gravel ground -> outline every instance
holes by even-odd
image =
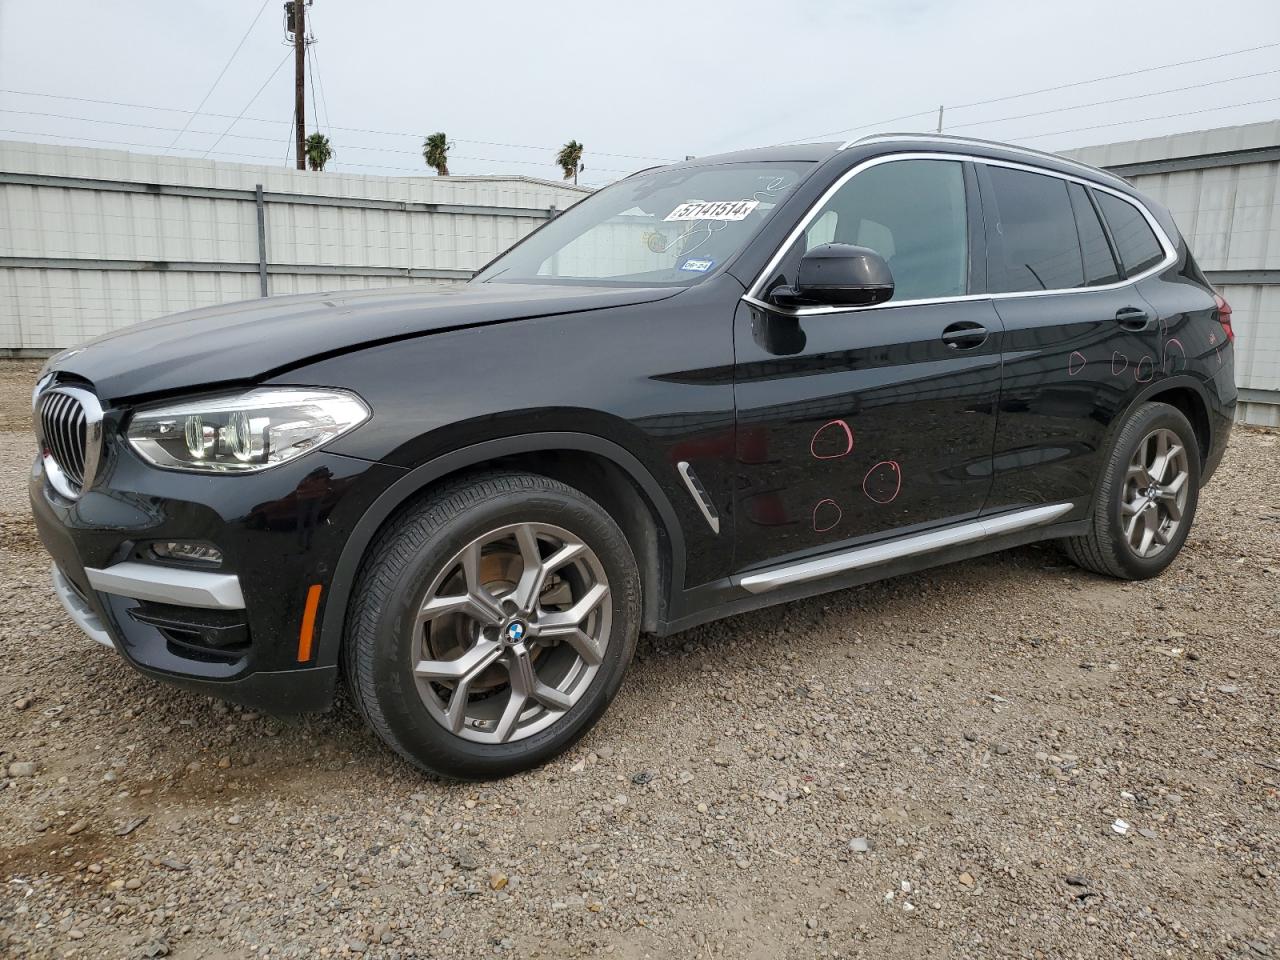
[[[1052,546],[1028,548],[725,621],[662,640],[645,640],[615,706],[575,750],[543,768],[490,786],[426,781],[373,741],[349,706],[297,721],[261,716],[145,680],[81,636],[57,605],[26,509],[30,363],[0,364],[0,590],[8,612],[0,638],[0,955],[19,957],[697,957],[1280,957],[1280,433],[1238,429],[1181,559],[1162,579],[1130,586],[1079,572]]]

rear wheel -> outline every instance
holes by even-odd
[[[1193,427],[1179,410],[1162,402],[1144,404],[1117,434],[1098,486],[1091,527],[1086,535],[1065,540],[1066,552],[1076,564],[1091,571],[1123,579],[1145,579],[1158,575],[1175,559],[1187,537],[1197,507],[1200,482],[1200,455]]]
[[[490,474],[443,488],[404,513],[379,539],[361,571],[345,640],[345,667],[354,698],[373,731],[424,771],[475,780],[504,776],[540,763],[570,746],[599,717],[616,692],[633,652],[638,632],[639,578],[629,545],[615,523],[598,504],[564,484],[538,475]]]

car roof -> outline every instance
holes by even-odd
[[[823,162],[847,151],[864,151],[869,155],[883,153],[886,144],[897,152],[915,149],[958,153],[1043,167],[1048,170],[1092,180],[1130,193],[1134,192],[1131,184],[1110,172],[1050,153],[1007,143],[948,135],[913,132],[889,132],[870,135],[843,142],[785,144],[744,150],[690,159],[672,167],[744,162],[792,161]]]

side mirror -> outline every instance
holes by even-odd
[[[837,243],[828,243],[816,247],[805,254],[799,263],[795,286],[774,288],[772,298],[778,303],[789,306],[818,305],[856,306],[874,305],[890,299],[894,291],[894,283],[890,269],[884,258],[869,248]]]

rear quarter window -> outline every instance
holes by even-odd
[[[1112,194],[1094,190],[1094,195],[1111,231],[1126,277],[1144,272],[1159,263],[1164,257],[1164,251],[1146,218],[1134,205]]]

